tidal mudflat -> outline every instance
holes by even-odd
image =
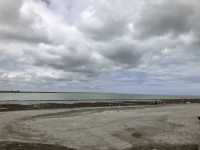
[[[111,107],[87,108],[61,109],[35,110],[12,111],[4,112],[0,112],[0,150],[39,150],[41,149],[46,150],[62,150],[66,149],[83,150],[147,150],[151,149],[164,150],[198,150],[198,146],[200,143],[200,122],[197,117],[200,115],[200,104],[167,104],[169,105],[135,106],[127,106],[119,107],[115,106]]]

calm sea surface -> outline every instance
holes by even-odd
[[[0,103],[10,103],[26,104],[45,103],[50,103],[48,102],[55,103],[73,103],[89,101],[89,102],[106,101],[123,101],[130,100],[134,101],[143,100],[153,100],[158,99],[181,98],[177,96],[163,96],[143,95],[123,94],[103,93],[81,93],[75,92],[69,93],[71,92],[67,93],[0,93]]]

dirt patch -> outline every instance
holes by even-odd
[[[32,143],[28,143],[12,142],[0,142],[0,150],[76,150],[74,149],[65,147],[57,145],[41,144]]]
[[[141,138],[142,136],[143,135],[139,132],[134,132],[133,134],[132,132],[132,137],[137,138]]]
[[[167,145],[147,145],[135,146],[130,149],[127,150],[199,150],[199,146],[194,144],[195,145],[171,145],[165,144]]]
[[[57,145],[44,144],[30,143],[12,142],[0,142],[0,150],[76,150],[74,149],[65,147]],[[167,145],[147,145],[135,146],[127,150],[198,150],[198,145],[169,145],[165,144]]]

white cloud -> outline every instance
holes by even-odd
[[[141,81],[141,77],[134,73],[135,71],[144,73],[146,78],[142,79],[142,84],[148,85],[157,85],[163,81],[182,82],[191,81],[191,84],[195,84],[194,81],[199,81],[195,74],[200,73],[199,66],[200,31],[199,26],[199,14],[200,3],[196,0],[187,1],[185,0],[152,0],[148,1],[124,0],[89,0],[85,1],[73,0],[60,0],[56,1],[52,0],[7,0],[0,2],[0,77],[1,81],[15,81],[37,83],[40,81],[60,83],[66,81],[66,83],[77,82],[83,83],[102,80],[111,80],[113,73],[126,71],[132,72],[132,76],[135,76],[134,81]],[[124,79],[130,78],[124,74]]]

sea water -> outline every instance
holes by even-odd
[[[45,103],[64,103],[68,104],[69,103],[88,102],[95,102],[102,101],[100,102],[119,101],[137,101],[148,100],[153,101],[159,99],[169,99],[180,98],[180,96],[170,96],[144,95],[128,94],[108,93],[94,93],[84,92],[80,92],[52,93],[46,93],[34,92],[36,93],[30,92],[31,93],[25,92],[26,93],[21,92],[17,93],[12,92],[8,92],[6,93],[0,93],[0,103],[28,104]]]

